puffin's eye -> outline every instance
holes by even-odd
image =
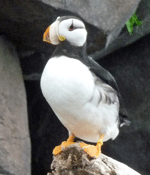
[[[69,29],[69,31],[73,31],[75,29],[73,25],[73,22]]]

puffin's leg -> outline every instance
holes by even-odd
[[[76,143],[72,141],[74,141],[74,136],[75,138],[74,134],[71,133],[69,136],[69,139],[68,137],[67,141],[62,142],[61,145],[57,146],[53,149],[53,154],[56,155],[60,153],[60,151],[61,153],[63,149],[70,145]]]
[[[95,158],[99,157],[99,156],[101,152],[101,146],[103,145],[103,141],[104,135],[101,135],[100,138],[97,143],[96,146],[88,144],[86,144],[83,142],[79,143],[80,147],[83,148],[84,151],[91,157],[97,157]]]

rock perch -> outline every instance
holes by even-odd
[[[53,172],[46,174],[49,175],[141,175],[126,165],[115,160],[103,154],[99,154],[101,155],[96,159],[89,157],[87,153],[85,153],[78,143],[75,143],[75,144],[68,146],[63,152],[58,155],[53,157],[53,161],[51,165],[51,171]]]

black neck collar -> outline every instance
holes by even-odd
[[[87,59],[86,46],[86,42],[82,47],[78,47],[76,46],[70,45],[70,43],[66,41],[62,41],[57,47],[54,52],[52,56],[53,57],[58,57],[63,55],[69,57],[81,60],[81,61]]]

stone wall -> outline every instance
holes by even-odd
[[[30,164],[31,160],[30,159],[30,140],[28,126],[27,105],[26,96],[23,79],[22,73],[16,49],[13,43],[12,43],[4,37],[0,35],[0,174],[21,175],[23,174],[30,175],[30,169],[31,171]]]

